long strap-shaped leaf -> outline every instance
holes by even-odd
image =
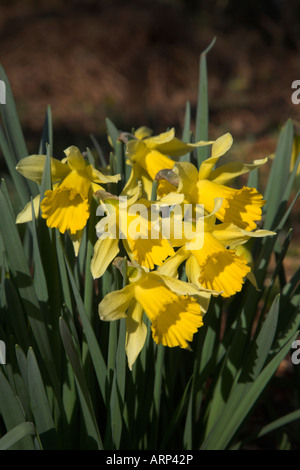
[[[29,435],[34,435],[35,433],[35,428],[33,423],[29,422],[24,422],[16,426],[3,436],[0,440],[0,450],[6,450],[10,449],[13,445],[17,443],[23,438]]]
[[[198,102],[197,106],[196,117],[196,121],[195,138],[197,142],[201,140],[208,141],[208,124],[209,120],[208,99],[208,88],[207,69],[206,56],[207,54],[213,46],[217,38],[214,38],[210,45],[202,52],[200,57],[199,74]],[[209,153],[208,147],[198,147],[196,151],[198,166],[199,168],[204,159],[209,157]]]
[[[71,335],[67,325],[62,317],[60,320],[60,328],[62,340],[67,353],[73,368],[74,374],[76,379],[76,383],[80,401],[88,438],[87,440],[87,444],[90,449],[103,449],[103,446],[97,423],[89,391],[86,382],[82,365]]]
[[[231,392],[230,398],[219,417],[219,419],[212,428],[209,434],[199,449],[214,450],[219,450],[226,449],[233,437],[264,389],[279,365],[290,349],[292,343],[298,335],[297,331],[287,340],[285,344],[275,356],[265,367],[254,382],[236,383]]]

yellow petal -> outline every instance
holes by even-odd
[[[245,276],[249,273],[251,269],[247,264],[245,258],[237,256],[233,250],[224,250],[208,256],[201,266],[201,273],[199,279],[200,284],[209,289],[221,292],[223,297],[228,297],[233,295],[241,290],[243,285]]]
[[[186,260],[189,255],[189,254],[183,247],[178,250],[160,266],[159,265],[158,272],[161,274],[166,275],[164,276],[177,277],[178,275],[178,269],[181,264]]]
[[[172,256],[174,252],[168,240],[162,239],[140,238],[134,239],[128,238],[128,242],[130,249],[138,263],[142,266],[144,266],[150,269],[154,269],[155,266],[160,266],[163,262],[168,256]]]
[[[222,136],[216,140],[213,144],[212,149],[212,156],[209,158],[203,161],[200,167],[199,172],[199,179],[205,179],[209,178],[210,173],[220,157],[228,151],[232,145],[233,141],[231,134],[227,133]]]
[[[164,197],[168,195],[170,193],[175,194],[173,193],[177,190],[176,186],[173,185],[168,181],[162,179],[158,181],[157,194],[157,196],[159,199]]]
[[[107,321],[111,321],[123,318],[126,318],[126,311],[129,307],[133,299],[134,295],[134,285],[128,285],[123,288],[124,289],[113,291],[107,294],[100,303],[98,307],[98,312],[101,320]]]
[[[40,184],[41,184],[45,165],[46,157],[45,155],[32,155],[27,157],[26,157],[19,161],[16,167],[17,171],[25,177]],[[51,172],[52,182],[63,180],[67,176],[70,171],[70,168],[57,159],[51,158]]]
[[[254,238],[277,235],[277,233],[272,231],[264,230],[247,231],[240,228],[233,224],[229,223],[222,223],[214,226],[212,231],[212,235],[226,246],[228,246],[233,249],[244,243],[246,243],[250,238]]]
[[[90,210],[89,205],[89,194],[91,183],[89,179],[80,175],[77,171],[71,171],[61,184],[54,190],[49,190],[45,192],[45,197],[41,203],[42,217],[46,219],[48,227],[58,228],[62,234],[68,229],[73,234],[84,228],[89,217]]]
[[[154,278],[148,275],[144,281],[139,283],[135,287],[135,298],[142,306],[145,312],[152,324],[151,328],[154,341],[170,347],[179,346],[183,348],[188,347],[188,341],[192,341],[193,335],[197,330],[203,324],[201,310],[196,300],[187,296],[178,296]]]
[[[211,145],[214,141],[199,141],[195,143],[186,143],[182,141],[175,137],[175,131],[173,127],[172,129],[158,136],[152,137],[145,139],[145,143],[149,149],[154,149],[165,155],[173,157],[179,157],[189,152],[198,147]]]
[[[209,178],[212,181],[216,183],[226,185],[231,183],[239,176],[254,170],[267,162],[269,158],[255,160],[252,164],[246,164],[239,162],[231,162],[220,167],[210,173]]]
[[[235,189],[207,180],[203,180],[197,182],[198,190],[198,201],[203,204],[205,209],[210,213],[214,208],[215,198],[223,198],[223,202],[221,207],[216,213],[217,218],[224,222],[232,223],[237,226],[246,230],[252,230],[256,228],[256,222],[260,220],[262,216],[262,212],[261,208],[265,203],[261,194],[254,188],[243,187],[242,189]]]
[[[53,228],[58,228],[61,233],[70,230],[71,234],[75,234],[79,230],[83,229],[86,224],[89,217],[89,204],[88,199],[83,199],[80,194],[74,194],[67,188],[58,188],[55,191],[49,190],[45,192],[45,196],[41,204],[42,213],[42,217],[46,219],[48,227]]]
[[[91,270],[93,278],[100,278],[104,273],[110,264],[118,254],[119,252],[118,240],[109,238],[105,238],[103,239],[98,239],[96,243],[95,243],[93,256],[91,262]]]
[[[199,304],[193,299],[182,297],[166,304],[159,314],[154,315],[149,313],[151,322],[152,335],[155,342],[170,347],[174,347],[178,346],[182,348],[188,348],[189,346],[188,342],[192,341],[194,333],[203,325],[202,317]]]
[[[81,171],[85,170],[86,164],[84,159],[81,153],[77,147],[75,146],[71,146],[64,150],[64,152],[67,158],[67,162],[69,166],[72,170]]]
[[[31,201],[25,205],[25,206],[23,210],[18,214],[16,218],[16,222],[17,224],[21,223],[25,223],[31,221],[32,221],[32,210]],[[39,214],[40,200],[40,195],[38,195],[32,200],[33,204],[35,216],[35,218],[38,218]]]
[[[174,172],[179,176],[179,180],[178,191],[190,196],[190,202],[199,202],[195,199],[194,201],[193,192],[197,198],[197,193],[195,190],[195,186],[197,182],[198,178],[198,171],[196,167],[192,164],[188,162],[179,162],[174,164]],[[192,190],[193,194],[190,194]]]
[[[203,314],[207,311],[211,297],[211,294],[219,294],[214,291],[209,291],[201,287],[197,286],[198,280],[196,284],[189,282],[182,281],[169,276],[161,275],[157,272],[150,273],[160,276],[163,281],[168,288],[175,293],[180,296],[185,296],[187,295],[196,298],[199,305]]]
[[[137,302],[133,302],[130,307],[127,314],[126,321],[126,330],[125,351],[126,351],[129,369],[132,370],[132,367],[136,360],[140,352],[144,345],[146,339],[147,333],[147,328],[143,321],[143,310],[141,305]]]
[[[116,183],[121,180],[121,176],[120,174],[114,175],[106,175],[101,172],[95,168],[91,165],[87,165],[86,172],[91,172],[91,177],[90,177],[94,182],[102,184],[112,183]]]
[[[173,140],[175,136],[175,130],[176,129],[172,128],[170,130],[160,134],[156,136],[152,136],[144,140],[146,144],[149,149],[157,149],[158,147],[163,145]]]
[[[174,161],[169,158],[162,153],[156,150],[150,150],[139,160],[139,164],[145,169],[153,181],[159,171],[165,169],[173,169]]]
[[[149,128],[145,126],[140,126],[134,133],[134,135],[137,139],[142,140],[151,136],[152,134],[152,130]]]
[[[138,163],[135,163],[132,168],[129,178],[123,189],[121,193],[122,196],[126,196],[131,197],[135,195],[139,183],[141,181],[142,193],[146,198],[150,199],[151,197],[153,181],[148,174],[147,171],[142,168]]]
[[[73,244],[74,251],[76,258],[78,255],[79,251],[83,234],[83,229],[80,230],[74,233],[69,232],[69,236]]]
[[[186,269],[186,274],[189,281],[190,282],[197,285],[199,284],[199,278],[201,273],[201,269],[196,259],[193,254],[189,254],[191,255],[187,258],[185,267]]]

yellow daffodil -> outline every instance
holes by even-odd
[[[96,227],[98,238],[94,248],[94,254],[91,263],[91,270],[94,278],[101,277],[104,273],[108,266],[119,252],[119,240],[122,240],[124,246],[131,260],[136,260],[141,266],[151,269],[162,264],[167,257],[174,254],[173,248],[168,240],[163,235],[159,227],[152,223],[151,218],[152,213],[151,209],[151,205],[165,205],[164,199],[158,203],[153,203],[144,199],[140,199],[141,189],[141,185],[138,185],[133,196],[128,201],[126,197],[121,198],[104,193],[99,192],[97,193],[102,200],[101,206],[103,215],[105,211],[109,214],[99,222]]]
[[[141,128],[136,131],[135,139],[129,141],[126,146],[126,154],[128,157],[127,163],[132,166],[131,175],[123,191],[123,194],[131,195],[138,181],[142,182],[144,193],[146,197],[151,198],[152,184],[155,177],[158,172],[163,169],[172,169],[174,164],[173,158],[177,158],[183,155],[197,147],[210,145],[213,142],[200,141],[196,143],[185,143],[175,137],[175,132],[174,128],[157,136],[151,136],[148,128]]]
[[[220,158],[232,145],[232,138],[230,134],[226,134],[214,142],[212,146],[212,156],[202,163],[199,170],[192,164],[188,162],[178,162],[174,164],[173,172],[162,172],[157,175],[157,179],[164,178],[168,181],[161,183],[158,189],[158,197],[164,196],[168,191],[176,191],[185,195],[185,202],[196,204],[203,204],[206,211],[209,213],[213,211],[215,202],[215,198],[223,198],[223,203],[216,215],[219,220],[225,223],[232,223],[246,230],[253,230],[257,226],[256,222],[260,220],[262,215],[261,208],[265,203],[261,194],[254,188],[244,187],[241,189],[236,189],[226,186],[232,183],[234,179],[241,175],[253,170],[266,163],[267,159],[256,160],[251,164],[243,164],[239,162],[230,162],[216,169],[213,168]]]
[[[110,176],[104,175],[90,164],[87,164],[82,155],[77,147],[71,146],[64,151],[66,157],[62,162],[51,157],[51,176],[53,189],[45,191],[43,200],[39,203],[39,195],[34,199],[34,208],[37,213],[40,205],[42,216],[46,221],[47,225],[52,228],[58,228],[61,233],[68,231],[73,237],[81,233],[86,224],[90,214],[90,203],[93,193],[102,188],[101,184],[116,182],[120,179],[120,175]],[[21,160],[18,164],[16,168],[19,172],[27,178],[41,184],[46,159],[46,155],[32,155]],[[21,223],[31,220],[31,208],[29,203],[17,217],[16,223]]]
[[[203,316],[207,310],[210,299],[210,293],[191,284],[162,275],[157,272],[147,272],[138,266],[128,266],[127,273],[129,284],[122,289],[107,294],[100,303],[98,309],[101,320],[110,321],[126,318],[126,342],[125,346],[129,368],[131,369],[145,342],[147,332],[147,328],[143,321],[143,310],[151,322],[152,335],[155,342],[170,347],[188,348],[194,334],[203,324]],[[115,262],[118,266],[118,258]]]
[[[216,216],[222,203],[220,198],[216,203],[214,210],[212,213],[204,217],[203,229],[203,233],[198,235],[190,242],[186,243],[158,269],[160,273],[171,276],[176,276],[178,268],[183,262],[186,262],[186,273],[189,281],[195,284],[215,291],[222,292],[222,297],[228,297],[233,295],[241,290],[245,279],[252,270],[243,254],[236,253],[236,249],[252,237],[262,237],[276,234],[277,233],[264,230],[257,230],[254,232],[247,231],[238,227],[233,224],[223,223],[216,224]]]

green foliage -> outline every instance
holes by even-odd
[[[131,372],[127,367],[125,351],[125,320],[108,324],[99,320],[96,306],[108,291],[122,287],[122,277],[114,267],[109,268],[100,280],[93,281],[89,268],[95,241],[95,220],[91,217],[85,230],[78,257],[74,255],[70,240],[55,229],[49,229],[41,217],[23,227],[15,224],[16,213],[34,196],[50,187],[50,158],[53,146],[51,108],[47,110],[39,150],[47,155],[43,181],[40,188],[34,183],[28,183],[15,169],[17,162],[28,154],[9,85],[7,87],[7,105],[1,105],[0,146],[18,197],[14,207],[3,179],[0,190],[0,258],[1,262],[0,295],[0,337],[7,345],[7,364],[0,366],[0,449],[158,449],[239,449],[271,433],[278,445],[284,434],[291,447],[299,444],[293,424],[300,416],[299,396],[296,389],[298,371],[285,385],[293,397],[293,405],[284,416],[271,409],[268,422],[249,432],[248,427],[251,417],[272,386],[278,366],[288,354],[298,333],[300,321],[300,269],[287,281],[284,271],[284,261],[290,242],[289,217],[298,195],[292,192],[297,166],[291,174],[289,169],[293,138],[293,123],[289,120],[281,132],[264,196],[267,200],[264,217],[264,228],[275,230],[279,237],[256,239],[252,247],[255,274],[259,291],[248,280],[241,293],[229,300],[213,299],[205,316],[205,323],[194,338],[191,351],[164,348],[153,343],[149,330],[146,343]],[[208,139],[208,102],[206,60],[208,49],[201,55],[199,89],[195,137],[191,131],[191,106],[187,103],[183,132],[184,141]],[[113,147],[110,159],[111,171],[121,172],[124,184],[128,176],[123,142],[119,138],[119,131],[108,118],[107,128]],[[180,159],[201,161],[208,156],[199,148],[194,155],[187,154]],[[104,163],[103,152],[93,135],[92,140],[100,162]],[[256,169],[249,178],[249,185],[259,186],[259,175]],[[269,275],[270,260],[276,265],[273,274]],[[0,77],[8,82],[2,67]],[[87,148],[88,160],[95,158]]]

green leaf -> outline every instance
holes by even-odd
[[[28,153],[23,134],[21,127],[16,109],[15,103],[10,85],[8,79],[4,70],[0,64],[0,79],[4,81],[6,86],[6,105],[0,105],[1,114],[2,118],[9,141],[14,153],[15,159],[15,163],[17,163],[19,159],[26,157]]]
[[[16,426],[26,421],[22,409],[20,404],[4,374],[0,370],[0,411],[4,421],[7,431],[11,430]],[[27,436],[19,440],[17,448],[19,450],[34,450],[34,445],[31,437]]]
[[[48,150],[47,150],[49,147],[49,152],[50,156],[52,156],[53,148],[53,135],[52,114],[51,107],[52,106],[48,105],[46,112],[45,120],[42,135],[41,142],[40,140],[39,153],[40,155],[44,155],[46,154]]]
[[[30,435],[35,435],[35,428],[33,423],[29,422],[24,422],[16,426],[3,436],[0,440],[0,450],[8,450],[22,439],[27,436]]]
[[[2,236],[6,247],[10,268],[27,316],[31,326],[34,337],[37,343],[44,362],[47,368],[52,385],[57,397],[59,397],[58,380],[54,361],[45,320],[43,317],[34,287],[31,275],[13,216],[9,208],[9,204],[1,186],[0,191],[0,218],[2,222],[1,227]]]
[[[84,332],[91,356],[96,375],[102,395],[104,402],[106,395],[106,365],[96,337],[93,329],[87,314],[81,297],[76,284],[69,262],[65,256],[65,261],[69,277],[78,311],[82,324]],[[62,246],[63,252],[64,250]]]
[[[182,137],[183,142],[190,143],[191,141],[191,133],[190,129],[191,123],[191,107],[189,102],[187,102],[186,105],[184,124],[183,130]],[[190,162],[190,153],[188,153],[180,157],[180,161],[186,161]]]
[[[89,391],[86,382],[82,365],[71,335],[66,323],[63,318],[60,318],[60,329],[62,340],[68,356],[72,365],[76,380],[77,387],[87,434],[87,446],[91,449],[103,449],[103,445],[101,439]]]
[[[244,382],[236,382],[227,401],[226,406],[220,416],[220,419],[216,421],[200,448],[202,450],[225,450],[235,435],[235,434],[247,416],[278,367],[280,363],[287,354],[291,347],[292,343],[299,333],[295,332],[288,340],[285,344],[259,374],[255,381]]]
[[[292,121],[289,119],[282,130],[280,134],[272,166],[264,196],[267,202],[264,208],[265,215],[264,228],[269,229],[273,226],[273,222],[282,202],[282,196],[285,192],[290,173],[290,162],[292,151],[294,131]]]
[[[50,407],[46,393],[43,381],[33,349],[29,348],[27,356],[28,382],[28,386],[32,410],[38,435],[44,449],[47,450],[54,450],[59,448],[58,443],[57,435]]]
[[[108,133],[109,137],[110,136],[114,150],[116,151],[117,143],[120,133],[120,132],[108,117],[105,120]]]
[[[207,54],[213,46],[216,40],[215,37],[206,50],[202,52],[200,58],[199,75],[198,97],[196,114],[195,137],[196,141],[202,140],[207,141],[208,139],[209,112],[208,105],[208,88],[207,67],[206,56]],[[197,147],[196,152],[198,168],[204,160],[209,157],[209,150],[207,146],[202,147]]]
[[[100,166],[102,166],[104,169],[107,165],[107,163],[105,159],[104,154],[101,147],[99,143],[93,134],[90,134],[90,137],[94,145],[97,152],[98,158],[99,156]]]

